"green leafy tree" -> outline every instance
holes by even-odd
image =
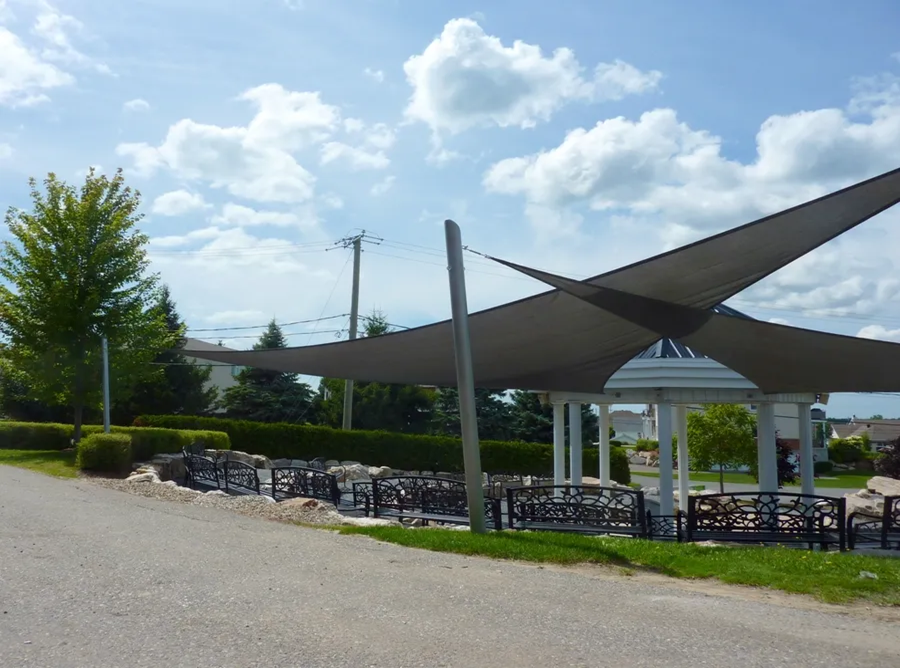
[[[427,433],[430,427],[435,396],[433,389],[412,385],[386,384],[374,382],[355,382],[354,387],[352,424],[355,429],[370,430],[381,430],[406,433]],[[316,404],[317,421],[321,424],[337,428],[342,424],[345,380],[324,378],[320,383]],[[371,315],[363,317],[363,337],[381,336],[390,332],[391,328],[385,315],[380,310],[374,310]]]
[[[542,405],[537,394],[531,392],[516,390],[511,393],[510,418],[511,439],[539,443],[553,443],[553,409],[551,404]],[[589,448],[598,439],[599,417],[588,404],[583,404],[581,408],[582,412],[582,445]],[[610,439],[615,435],[615,431],[610,426],[609,431]],[[566,424],[570,418],[566,409]]]
[[[229,417],[264,422],[294,422],[304,419],[312,405],[313,391],[307,383],[298,382],[296,374],[257,368],[245,368],[238,374],[238,384],[225,390],[222,403]],[[257,350],[279,349],[286,347],[286,340],[281,329],[273,319],[253,348]]]
[[[7,340],[6,360],[25,380],[35,398],[52,405],[69,406],[74,423],[74,440],[79,441],[85,409],[96,410],[102,399],[101,338],[107,337],[109,346],[111,393],[117,397],[127,394],[139,379],[162,373],[160,368],[149,365],[157,354],[172,345],[174,339],[158,309],[152,308],[158,300],[158,276],[148,272],[147,236],[138,231],[140,195],[126,186],[120,169],[111,180],[90,170],[80,190],[48,174],[41,191],[35,179],[30,179],[32,211],[10,208],[5,218],[12,239],[4,242],[0,254],[0,275],[6,284],[0,287],[0,331]]]
[[[162,367],[162,373],[140,381],[128,399],[117,403],[113,407],[113,417],[118,424],[130,424],[136,416],[143,415],[203,415],[210,411],[217,400],[217,389],[208,385],[211,372],[211,367],[193,364],[180,352],[186,341],[184,334],[186,328],[178,313],[168,287],[163,285],[155,308],[165,320],[167,329],[177,337],[173,347],[158,354],[153,364]]]
[[[777,483],[779,488],[796,482],[798,478],[798,468],[793,455],[793,451],[786,441],[776,436],[776,461]],[[750,472],[756,481],[759,482],[758,462],[755,457],[749,464]]]
[[[719,470],[720,475],[719,479],[720,491],[724,493],[724,472],[726,468],[734,468],[754,465],[756,461],[755,417],[743,406],[734,404],[711,404],[704,406],[703,412],[689,412],[688,417],[688,450],[692,466],[697,470]]]

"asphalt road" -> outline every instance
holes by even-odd
[[[739,667],[900,666],[900,640],[896,625],[837,614],[701,594],[663,586],[575,572],[431,553],[237,516],[224,511],[161,502],[0,466],[0,667],[116,667],[265,668],[496,666]]]

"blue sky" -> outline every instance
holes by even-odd
[[[441,220],[454,217],[472,248],[577,277],[595,274],[808,199],[900,165],[900,8],[893,2],[602,2],[419,2],[395,0],[203,0],[59,1],[0,0],[0,205],[27,205],[27,178],[51,171],[77,181],[91,164],[108,173],[119,166],[143,193],[154,262],[192,329],[251,327],[274,317],[285,323],[334,315],[334,320],[285,327],[295,346],[345,336],[349,296],[348,252],[331,244],[360,227],[385,241],[364,246],[361,309],[382,308],[392,322],[411,327],[448,316]],[[889,211],[737,297],[731,305],[756,317],[843,333],[900,341],[900,286],[893,258],[900,237],[898,213]],[[469,265],[470,306],[475,310],[539,291],[540,285],[474,258]],[[829,413],[900,417],[900,397],[834,396]],[[194,333],[238,347],[251,344],[257,329]]]

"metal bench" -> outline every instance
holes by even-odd
[[[186,473],[186,482],[188,486],[195,489],[199,485],[220,489],[221,477],[221,471],[218,463],[210,457],[184,452],[183,454]]]
[[[340,505],[341,495],[336,476],[314,467],[282,467],[272,469],[271,493],[274,501],[280,501],[290,498],[312,498],[329,502],[336,506]]]
[[[846,516],[845,499],[801,494],[756,492],[758,493],[729,493],[689,497],[686,540],[693,541],[743,542],[761,544],[806,545],[811,549],[817,544],[824,550],[835,544],[841,550],[845,549]]]
[[[469,525],[469,511],[465,483],[457,480],[432,476],[393,476],[371,480],[371,508],[375,517],[388,517],[394,519],[416,519],[426,523]],[[502,513],[500,499],[485,498],[484,507],[487,526],[492,527],[496,530],[502,529]]]
[[[507,511],[509,528],[516,530],[536,530],[573,532],[596,535],[611,534],[635,537],[647,537],[647,527],[643,492],[595,486],[565,486],[543,485],[511,488],[507,490]]]
[[[233,461],[226,458],[221,464],[222,468],[220,475],[223,483],[225,493],[253,494],[260,495],[260,482],[256,467],[243,462]]]
[[[900,496],[886,496],[884,500],[884,509],[881,516],[873,515],[863,512],[853,512],[848,516],[847,523],[848,547],[853,550],[858,543],[873,543],[883,549],[900,549]]]

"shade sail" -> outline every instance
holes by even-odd
[[[799,206],[650,259],[589,279],[586,283],[703,309],[716,305],[801,256],[900,201],[900,170],[896,170]],[[659,335],[559,290],[552,291],[470,315],[469,322],[475,382],[478,387],[601,393],[608,378],[628,360],[658,339]],[[456,386],[452,326],[446,321],[378,337],[312,346],[252,351],[183,351],[195,357],[232,364],[313,375],[368,381]]]
[[[499,262],[665,338],[673,339],[712,358],[744,376],[766,393],[881,392],[900,390],[900,361],[900,344],[833,334],[759,321],[671,303],[608,288],[595,286],[495,258]]]

